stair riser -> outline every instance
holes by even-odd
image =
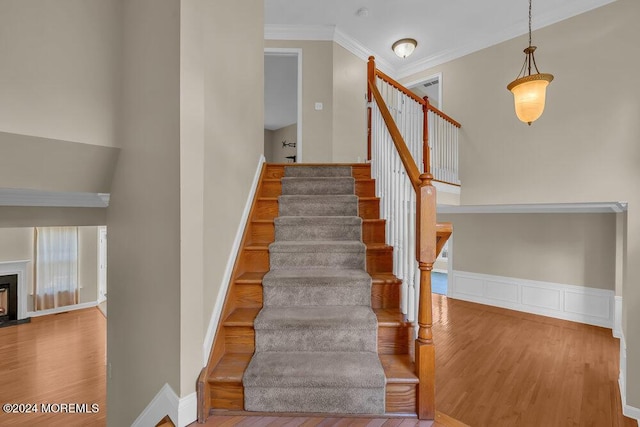
[[[245,399],[245,410],[249,411],[270,412],[295,412],[316,413],[320,412],[343,413],[358,413],[371,414],[382,413],[381,408],[384,408],[384,393],[377,389],[361,388],[315,388],[311,387],[281,388],[245,387],[244,391]]]
[[[384,221],[367,221],[362,223],[362,230],[361,235],[362,241],[366,244],[372,244],[376,243],[381,244],[385,243],[385,225]],[[256,222],[251,225],[251,242],[256,243],[272,243],[275,239],[275,228],[273,223]]]
[[[364,163],[358,164],[351,165],[351,176],[357,179],[371,179],[371,168],[370,164]],[[264,178],[267,179],[273,179],[282,178],[284,175],[284,169],[285,165],[267,165]]]
[[[322,301],[324,305],[332,306],[368,305],[371,300],[371,291],[368,285],[356,290],[352,287],[347,288],[341,287],[335,287],[305,285],[301,286],[292,286],[264,287],[264,305],[272,307],[309,306],[318,305],[318,301]]]
[[[357,179],[355,182],[355,195],[362,197],[375,197],[375,181],[368,179]],[[269,181],[263,181],[260,194],[261,197],[276,197],[282,194],[282,185],[280,180],[273,180]]]
[[[329,253],[325,251],[320,258],[318,253],[312,252],[299,252],[295,253],[271,253],[270,260],[271,269],[275,270],[284,269],[329,267],[338,269],[342,268],[349,269],[365,269],[365,260],[361,252]]]
[[[371,304],[372,308],[398,308],[400,303],[400,284],[379,284],[373,283],[371,291]]]
[[[330,179],[318,178],[282,178],[282,195],[353,195],[355,190],[354,178],[350,177],[343,178],[334,178]]]
[[[379,273],[392,272],[393,268],[393,254],[389,247],[389,250],[368,250],[366,259],[367,271],[371,274]]]
[[[250,354],[254,352],[255,348],[255,331],[253,327],[231,326],[225,326],[225,348],[227,352],[239,354]]]
[[[358,214],[361,218],[366,219],[376,219],[380,218],[379,199],[360,199],[358,203]]]
[[[351,177],[352,173],[351,166],[295,166],[293,167],[284,167],[284,177]]]
[[[345,202],[338,201],[334,202],[311,201],[305,200],[300,201],[288,199],[290,200],[280,200],[279,205],[279,216],[358,216],[358,204],[356,200]]]
[[[372,308],[398,308],[400,300],[400,284],[380,284],[374,283],[371,287],[370,299]],[[263,294],[266,299],[268,290],[264,294],[262,285],[253,285],[243,284],[234,286],[234,298],[237,303],[238,308],[263,307]],[[272,305],[277,306],[279,301],[283,301],[284,296],[280,296],[278,290],[273,294],[274,302]],[[295,305],[294,303],[282,305],[285,306]],[[333,304],[327,303],[327,305],[341,305],[339,304]],[[290,297],[295,298],[295,293]],[[345,305],[357,305],[355,304],[342,304]]]
[[[409,353],[410,337],[410,328],[402,326],[398,327],[378,327],[378,353],[382,355],[403,354]]]
[[[315,328],[313,329],[295,329],[277,330],[269,329],[256,331],[256,339],[255,341],[256,351],[359,351],[376,352],[376,330],[357,330],[323,329]],[[283,333],[286,334],[286,339],[283,339]]]
[[[233,292],[233,296],[236,303],[236,307],[241,308],[248,308],[263,307],[263,291],[261,285],[245,284],[239,285],[235,284]]]
[[[278,214],[278,209],[279,207],[277,199],[259,199],[256,204],[254,214],[256,219],[262,220],[264,219],[273,220]]]
[[[416,412],[416,392],[417,386],[414,384],[387,384],[385,392],[385,403],[386,413],[412,414]],[[244,410],[244,388],[241,384],[227,383],[215,383],[210,386],[211,398],[211,406],[218,409],[237,410]]]
[[[385,401],[386,411],[388,413],[411,414],[416,413],[416,408],[417,384],[387,384],[386,386],[386,397]]]
[[[244,410],[244,387],[238,383],[215,383],[210,385],[211,403],[211,407],[216,409],[237,410]]]
[[[242,262],[241,267],[244,271],[261,272],[265,272],[269,271],[269,254],[268,249],[247,249],[243,250]]]
[[[296,225],[278,225],[275,234],[275,240],[280,241],[302,241],[309,240],[313,241],[324,240],[338,240],[343,241],[352,240],[361,241],[361,237],[362,231],[361,226],[319,225],[314,226]]]

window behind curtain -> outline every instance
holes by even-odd
[[[35,282],[36,293],[35,298],[35,310],[41,310],[55,308],[68,305],[77,304],[78,300],[78,227],[36,227]]]

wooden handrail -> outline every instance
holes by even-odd
[[[421,98],[392,78],[380,70],[375,69],[375,65],[373,67],[374,71],[374,75],[382,79],[393,87],[411,98],[416,102],[424,106],[426,105],[429,111],[431,111],[456,127],[461,129],[461,124],[440,110],[429,103],[423,98]],[[374,57],[369,57],[369,64],[375,64],[374,59]],[[368,99],[369,103],[371,100],[369,97]]]
[[[415,94],[395,80],[381,71],[376,69],[375,72],[376,76],[380,77],[381,79],[389,84],[401,92],[415,100],[418,104],[424,105],[423,99]],[[374,57],[369,57],[370,61]]]
[[[380,112],[387,127],[394,144],[412,185],[415,191],[418,192],[422,182],[420,171],[416,165],[414,160],[393,118],[389,112],[383,99],[375,84],[370,81],[368,83],[369,89],[379,107]]]
[[[429,110],[433,112],[437,115],[439,116],[446,121],[450,123],[454,126],[458,128],[461,128],[461,124],[440,110],[433,106],[429,104]]]

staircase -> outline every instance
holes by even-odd
[[[282,194],[279,198],[279,217],[275,218],[275,242],[270,245],[270,270],[263,278],[263,308],[254,321],[256,350],[243,377],[245,411],[268,412],[347,413],[384,414],[385,375],[377,354],[377,320],[371,308],[371,277],[365,272],[365,245],[361,242],[362,220],[357,216],[359,199],[355,195],[355,181],[348,166],[285,167],[285,177],[281,180]]]
[[[392,274],[393,248],[385,244],[385,221],[379,218],[379,202],[368,164],[355,164],[344,167],[325,167],[321,165],[265,165],[230,284],[208,365],[203,370],[198,381],[198,420],[203,423],[211,412],[250,411],[361,413],[416,416],[418,381],[412,360],[413,324],[405,321],[400,309],[400,281]],[[306,390],[310,383],[317,390],[347,390],[333,395]],[[311,377],[298,377],[299,371]],[[301,322],[311,329],[299,328]],[[371,392],[363,399],[365,389]]]

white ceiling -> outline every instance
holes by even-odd
[[[265,39],[315,40],[334,40],[365,60],[370,55],[375,55],[378,67],[398,78],[411,74],[526,33],[528,29],[528,0],[293,0],[265,0]],[[533,0],[533,29],[540,28],[579,14],[616,0]],[[406,59],[397,58],[391,49],[392,42],[405,37],[414,38],[419,42],[415,52]],[[368,16],[358,16],[357,11],[362,8],[368,9]]]

